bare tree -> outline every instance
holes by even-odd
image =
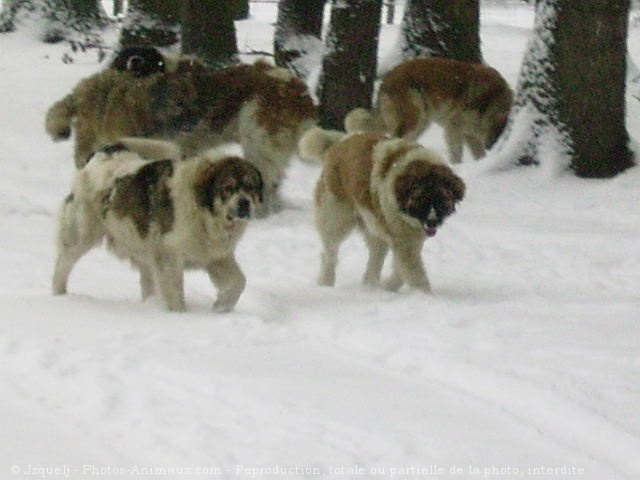
[[[319,110],[320,124],[325,128],[342,129],[344,116],[355,107],[370,107],[377,62],[377,47],[379,35],[382,0],[331,0],[331,20],[326,42],[326,52],[323,59],[319,88],[320,105]]]
[[[0,17],[0,32],[13,31],[16,27],[15,19],[23,13],[34,15],[42,20],[42,28],[41,35],[43,42],[54,43],[78,36],[78,34],[85,36],[102,28],[108,24],[109,20],[97,0],[5,0]]]
[[[168,46],[176,44],[179,39],[179,26],[180,14],[179,3],[174,0],[130,0],[123,27],[120,37],[120,44],[124,46],[129,45],[145,45]],[[204,4],[209,2],[201,2]]]
[[[625,119],[626,38],[629,0],[538,0],[534,32],[523,61],[514,106],[507,131],[497,148],[500,162],[523,164],[541,164],[552,151],[560,151],[571,169],[580,177],[610,177],[633,165]]]
[[[302,77],[308,76],[310,69],[309,65],[319,62],[322,49],[322,42],[321,38],[324,7],[326,0],[280,0],[278,7],[278,14],[274,37],[274,51],[276,64],[290,69]]]
[[[219,68],[238,62],[238,53],[235,27],[232,10],[228,2],[218,1],[182,0],[182,9],[181,13],[182,25],[182,52],[188,54],[195,54],[212,67]]]
[[[441,57],[472,62],[482,62],[480,39],[479,0],[407,0],[406,8],[402,19],[397,46],[393,56],[400,61],[412,59],[418,57]]]

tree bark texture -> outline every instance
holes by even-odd
[[[290,69],[303,78],[308,76],[310,69],[310,64],[320,60],[319,56],[322,51],[322,25],[325,0],[279,0],[277,21],[274,36],[274,44],[275,64]]]
[[[625,119],[626,40],[629,0],[538,0],[534,32],[523,61],[514,105],[508,130],[500,149],[518,164],[540,164],[544,159],[551,138],[568,159],[568,166],[580,177],[611,177],[633,165]]]
[[[400,52],[402,61],[420,57],[440,57],[472,62],[481,62],[482,58],[480,42],[480,0],[408,0],[401,24],[400,33]]]
[[[331,0],[331,19],[325,45],[326,51],[323,60],[318,93],[320,104],[319,110],[320,124],[323,128],[342,129],[344,118],[349,111],[357,107],[370,108],[377,63],[377,47],[379,35],[382,0]]]
[[[182,52],[186,54],[192,54],[197,56],[210,66],[214,68],[221,68],[238,62],[238,54],[236,33],[232,10],[227,2],[215,0],[182,0]]]

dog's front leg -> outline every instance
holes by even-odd
[[[162,296],[167,306],[170,311],[186,311],[184,295],[184,279],[183,266],[180,258],[172,253],[164,252],[158,252],[153,259],[153,270],[156,281]]]
[[[213,308],[215,312],[222,313],[230,311],[236,304],[246,285],[246,279],[242,271],[233,256],[212,262],[207,269],[210,279],[218,291],[218,296]]]
[[[148,265],[144,264],[140,264],[136,266],[138,267],[140,274],[140,283],[142,300],[144,301],[154,293],[155,287],[154,289],[153,271]]]
[[[388,251],[388,244],[383,240],[370,234],[366,233],[365,238],[369,253],[369,256],[365,273],[363,277],[363,284],[370,286],[377,286],[380,282],[381,271],[383,267],[385,258]]]
[[[410,287],[422,291],[425,293],[431,293],[431,286],[422,261],[421,253],[423,241],[414,241],[412,242],[399,242],[392,245],[394,265],[394,273],[385,286],[392,287],[397,286],[396,290],[402,285],[402,281]],[[400,280],[400,285],[397,284]]]

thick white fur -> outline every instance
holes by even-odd
[[[57,236],[58,251],[52,285],[54,294],[66,294],[68,278],[76,262],[106,237],[109,247],[119,256],[129,260],[139,269],[142,298],[146,299],[157,286],[169,309],[173,311],[185,311],[183,270],[195,268],[206,270],[218,291],[218,297],[213,309],[222,312],[233,309],[245,287],[246,280],[235,258],[235,247],[247,225],[244,221],[230,222],[223,209],[217,216],[197,204],[193,184],[204,163],[214,163],[227,155],[214,153],[174,163],[174,173],[169,183],[174,206],[174,223],[170,232],[163,234],[153,227],[143,239],[130,218],[120,218],[113,214],[103,214],[103,200],[118,178],[134,173],[148,161],[128,150],[108,155],[101,152],[96,153],[87,165],[77,172],[73,183],[72,196],[63,203],[60,211]],[[235,199],[231,198],[227,203],[230,209]]]

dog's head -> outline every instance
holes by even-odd
[[[152,46],[128,46],[119,51],[109,68],[121,71],[126,71],[131,73],[138,78],[146,77],[155,73],[164,73],[166,69],[165,57],[159,50]]]
[[[449,167],[443,164],[431,164],[417,160],[408,164],[404,170],[395,178],[394,189],[397,204],[401,213],[408,217],[409,222],[423,229],[426,235],[430,237],[436,234],[437,230],[448,216],[455,212],[455,204],[463,199],[465,191],[465,184]]]
[[[213,161],[207,161],[199,173],[194,186],[197,201],[200,206],[210,211],[215,216],[225,219],[227,227],[231,228],[239,221],[245,221],[251,218],[256,210],[262,204],[263,184],[261,175],[257,168],[247,161],[238,157],[229,156]]]

